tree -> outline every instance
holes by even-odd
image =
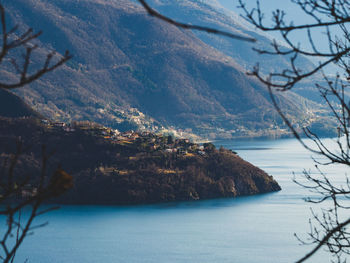
[[[284,41],[283,45],[274,39],[271,43],[271,49],[267,50],[255,49],[260,55],[282,56],[288,58],[289,66],[267,74],[262,73],[258,64],[247,74],[254,76],[268,88],[272,102],[278,112],[295,137],[307,150],[326,159],[326,162],[315,161],[320,174],[316,176],[307,172],[303,172],[308,183],[295,182],[317,194],[319,198],[308,198],[307,202],[319,204],[331,200],[332,206],[325,210],[319,215],[313,212],[311,226],[308,241],[300,240],[303,244],[313,244],[314,248],[297,262],[303,262],[310,258],[322,248],[326,248],[334,257],[337,262],[343,262],[344,257],[350,254],[350,233],[348,229],[350,222],[348,214],[350,206],[345,203],[350,197],[350,180],[347,176],[342,185],[334,183],[331,178],[322,172],[318,165],[338,164],[350,168],[350,102],[349,98],[350,66],[349,56],[350,52],[350,2],[346,0],[290,0],[308,17],[312,19],[311,23],[299,24],[286,20],[285,12],[278,9],[272,13],[272,23],[267,25],[259,0],[254,8],[248,8],[244,0],[239,0],[239,6],[243,12],[243,16],[258,29],[267,32],[279,32]],[[331,148],[322,141],[319,135],[308,128],[304,128],[301,135],[283,112],[274,95],[276,91],[281,92],[295,88],[301,81],[312,77],[317,74],[322,74],[324,81],[315,84],[315,88],[319,91],[325,103],[329,108],[337,123],[338,136],[334,141],[336,148]],[[176,26],[186,29],[199,30],[228,37],[237,38],[237,36],[218,30],[195,25],[181,23],[159,13],[149,6],[145,0],[138,0],[147,11],[151,15]],[[320,60],[312,69],[306,70],[297,62],[305,57]],[[315,35],[320,30],[324,30],[324,40],[329,45],[326,50],[320,47],[320,42],[315,41]],[[303,32],[307,39],[307,43],[300,43],[292,37],[294,32]],[[331,63],[337,67],[337,73],[334,78],[326,74],[328,67]],[[307,144],[302,138],[303,134],[312,141],[313,145]],[[255,39],[243,39],[238,36],[238,39],[255,42]]]
[[[204,148],[205,151],[211,153],[212,151],[213,153],[216,148],[214,144],[210,143],[205,143],[203,144]]]
[[[308,198],[307,202],[321,204],[331,199],[332,206],[322,211],[321,216],[312,211],[311,230],[308,234],[308,240],[299,240],[304,244],[313,244],[314,248],[297,262],[304,262],[322,248],[326,248],[334,257],[337,262],[343,262],[344,258],[350,254],[350,233],[348,229],[350,222],[348,215],[349,207],[345,202],[350,196],[350,182],[347,176],[343,184],[337,184],[328,176],[321,171],[319,165],[329,165],[333,164],[344,165],[347,170],[350,166],[350,133],[349,129],[350,107],[348,94],[350,75],[349,53],[350,49],[350,37],[348,29],[350,18],[349,14],[350,4],[347,0],[292,0],[307,16],[312,18],[313,22],[304,24],[296,24],[291,21],[286,21],[284,11],[277,10],[272,13],[272,24],[267,25],[258,0],[255,8],[249,10],[244,2],[240,0],[240,7],[243,11],[246,19],[260,30],[279,32],[285,43],[283,45],[273,40],[271,50],[256,50],[262,55],[285,56],[289,61],[289,66],[278,71],[266,75],[262,74],[258,65],[249,74],[254,76],[267,86],[270,92],[272,102],[282,118],[297,139],[307,150],[324,158],[323,162],[315,160],[319,175],[315,175],[305,171],[304,173],[307,183],[295,182],[319,195],[315,198]],[[324,81],[315,84],[316,88],[320,93],[324,101],[329,108],[337,122],[338,136],[335,140],[335,148],[325,144],[317,133],[308,128],[303,128],[303,134],[312,141],[313,145],[306,143],[283,112],[275,99],[274,91],[284,91],[295,88],[303,79],[310,78],[317,74],[322,74]],[[308,70],[303,69],[297,62],[301,57],[318,58],[319,62],[312,68]],[[324,30],[324,40],[328,45],[327,51],[320,46],[320,42],[315,41],[315,36],[320,30]],[[291,36],[295,32],[303,32],[307,37],[307,43],[300,44]],[[327,68],[331,63],[337,67],[337,73],[334,78],[327,73]]]
[[[26,236],[36,228],[46,224],[33,225],[35,218],[58,207],[41,209],[41,204],[51,198],[60,195],[72,186],[72,177],[58,167],[52,176],[47,175],[47,161],[50,156],[46,151],[44,145],[42,152],[41,174],[34,178],[29,177],[23,174],[16,173],[16,167],[20,159],[24,149],[23,144],[19,137],[15,151],[11,154],[6,156],[1,156],[2,166],[0,170],[0,217],[5,217],[7,227],[1,231],[0,244],[0,260],[5,263],[14,261],[18,249]],[[18,77],[9,81],[0,80],[0,88],[9,90],[23,87],[38,79],[59,67],[69,60],[71,56],[67,50],[63,56],[57,55],[54,51],[47,54],[41,66],[36,65],[32,65],[33,57],[38,55],[34,53],[38,48],[34,41],[41,35],[41,32],[34,32],[32,28],[20,33],[18,25],[8,30],[4,6],[0,4],[0,22],[2,31],[0,37],[0,66],[9,68],[12,65],[13,74]],[[29,212],[26,216],[22,216],[21,210],[28,207]],[[17,59],[19,52],[23,52],[21,61]]]

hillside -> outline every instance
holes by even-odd
[[[44,31],[40,44],[47,49],[54,49],[62,53],[68,48],[75,57],[65,66],[27,88],[17,91],[27,103],[42,114],[52,119],[61,121],[80,120],[91,120],[121,130],[137,129],[156,131],[164,127],[172,129],[181,129],[213,139],[246,136],[267,136],[273,134],[286,134],[283,124],[269,101],[269,96],[265,88],[245,74],[243,57],[234,56],[223,49],[219,49],[215,43],[188,31],[184,31],[149,17],[138,4],[125,0],[114,1],[104,0],[95,1],[85,0],[80,1],[56,0],[16,0],[6,3],[10,21],[18,23],[22,26],[30,26]],[[289,117],[300,126],[308,125],[316,120],[322,110],[319,105],[294,93],[280,94],[279,99]],[[194,18],[205,17],[212,18],[217,15],[209,5],[203,5],[194,13],[191,5],[180,5],[180,10]],[[11,69],[7,68],[0,73],[11,79]],[[236,54],[245,53],[239,48],[232,51]],[[230,27],[239,27],[233,23]],[[245,42],[239,46],[246,46]]]
[[[211,144],[198,145],[184,139],[176,140],[171,137],[155,135],[151,133],[118,133],[108,128],[88,122],[75,123],[70,126],[29,118],[8,118],[0,117],[0,159],[4,160],[11,156],[16,147],[17,137],[21,137],[25,150],[20,156],[14,171],[14,178],[30,178],[27,184],[27,190],[22,193],[23,197],[35,194],[35,183],[41,171],[42,144],[50,156],[47,163],[47,175],[51,174],[59,167],[69,173],[74,179],[74,187],[67,193],[52,202],[70,204],[135,204],[204,199],[258,194],[280,190],[278,183],[270,176],[260,169],[243,160],[233,152],[222,148],[218,150]]]
[[[276,68],[287,68],[290,62],[286,56],[263,56],[254,50],[253,47],[259,49],[272,51],[271,46],[271,41],[274,37],[263,32],[257,32],[254,27],[238,14],[233,11],[234,7],[233,0],[229,4],[225,1],[220,1],[206,0],[202,1],[190,0],[177,1],[165,0],[148,0],[151,5],[162,13],[180,21],[216,28],[221,30],[255,38],[258,42],[255,44],[251,44],[241,41],[212,34],[208,34],[204,32],[196,31],[193,33],[203,42],[235,60],[244,70],[251,71],[256,64],[259,63],[261,72],[265,74],[275,71]],[[303,103],[310,104],[305,107],[314,110],[322,109],[323,99],[319,92],[315,87],[315,83],[324,83],[322,74],[316,74],[310,78],[302,81],[293,89],[293,93],[288,94],[292,99],[294,104]],[[313,62],[301,55],[296,62],[303,70],[307,71],[313,68]],[[225,2],[225,6],[230,6],[226,8],[221,5],[221,2]]]

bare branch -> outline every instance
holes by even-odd
[[[148,13],[150,15],[180,28],[186,29],[193,30],[203,31],[209,33],[223,36],[227,37],[244,41],[252,42],[256,42],[256,39],[250,37],[246,37],[228,32],[208,27],[183,23],[177,21],[161,14],[154,9],[150,7],[146,0],[138,0]]]
[[[15,172],[24,149],[22,141],[18,139],[17,146],[15,152],[4,159],[0,171],[0,216],[6,219],[6,226],[0,237],[0,260],[4,263],[13,262],[16,256],[16,252],[23,242],[26,236],[31,234],[33,230],[46,225],[46,223],[43,224],[33,225],[34,220],[41,215],[57,209],[56,207],[39,210],[42,203],[53,197],[63,193],[71,186],[70,182],[63,185],[57,183],[53,186],[47,175],[47,163],[49,156],[43,146],[42,168],[40,174],[30,178],[21,174]],[[35,34],[31,28],[21,34],[17,34],[18,25],[9,30],[7,29],[5,13],[4,7],[0,4],[1,41],[0,46],[0,66],[6,60],[12,64],[18,76],[18,80],[12,83],[5,83],[0,81],[0,88],[9,89],[20,88],[38,79],[61,66],[72,57],[67,50],[63,56],[56,55],[55,51],[47,54],[44,62],[39,68],[33,69],[32,57],[38,46],[31,42],[36,39],[41,35],[40,31]],[[23,63],[19,63],[16,57],[11,59],[11,51],[24,50],[23,59]],[[23,207],[30,213],[25,217],[21,216]],[[65,182],[71,180],[71,177],[65,172]],[[52,176],[62,176],[63,172],[60,169],[60,173],[55,172]],[[15,235],[15,240],[10,239]]]

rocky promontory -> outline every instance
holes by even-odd
[[[223,148],[217,149],[212,143],[197,144],[185,139],[176,139],[170,136],[158,135],[147,132],[126,132],[122,133],[90,122],[76,122],[69,125],[64,123],[56,123],[35,118],[10,118],[0,117],[0,146],[2,159],[7,158],[15,151],[17,141],[19,137],[24,147],[14,171],[17,175],[26,174],[31,180],[27,183],[35,195],[35,179],[41,171],[42,148],[45,144],[45,151],[48,155],[47,170],[48,175],[53,174],[58,166],[72,176],[74,181],[74,186],[65,194],[52,201],[56,203],[73,204],[105,204],[112,205],[137,204],[217,198],[259,194],[280,190],[278,183],[270,176],[260,169],[240,158],[235,152]]]

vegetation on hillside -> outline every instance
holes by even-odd
[[[170,25],[148,17],[142,7],[129,0],[110,1],[30,0],[14,0],[7,3],[10,21],[41,28],[45,33],[40,40],[43,47],[53,46],[61,54],[67,47],[75,55],[65,66],[33,85],[29,89],[18,91],[28,104],[44,115],[56,121],[89,120],[120,130],[136,126],[144,130],[155,131],[172,126],[176,129],[192,129],[192,133],[211,139],[222,138],[285,135],[289,132],[269,101],[269,96],[265,87],[253,79],[246,76],[243,65],[248,56],[243,58],[251,47],[246,43],[228,43],[233,52],[229,53],[208,41],[204,42],[197,36],[180,30]],[[317,121],[316,116],[322,116],[322,106],[303,98],[296,94],[282,94],[279,98],[291,119],[301,127]],[[166,6],[176,14],[181,13],[195,21],[205,18],[215,22],[219,13],[210,6],[195,0],[188,1],[166,1]],[[216,26],[228,28],[232,31],[240,30],[245,34],[252,34],[224,13]],[[187,2],[200,4],[198,11]],[[260,37],[260,43],[267,45],[267,38]],[[6,68],[0,72],[0,76],[8,76]],[[326,118],[322,117],[319,122],[324,124]],[[231,54],[238,53],[238,57]]]
[[[15,138],[20,136],[24,143],[30,146],[21,156],[19,164],[15,173],[32,175],[33,181],[40,168],[40,151],[42,143],[47,145],[47,151],[53,153],[50,157],[48,167],[56,167],[61,164],[63,169],[74,177],[74,187],[63,196],[53,202],[76,204],[133,204],[202,199],[250,195],[280,190],[279,185],[268,175],[260,169],[241,159],[236,153],[223,148],[217,149],[210,142],[202,145],[193,143],[185,139],[176,139],[170,136],[157,135],[150,133],[127,132],[123,133],[89,122],[76,122],[69,125],[30,118],[0,118],[0,149],[9,149],[1,154],[2,158],[6,157],[13,149]]]

